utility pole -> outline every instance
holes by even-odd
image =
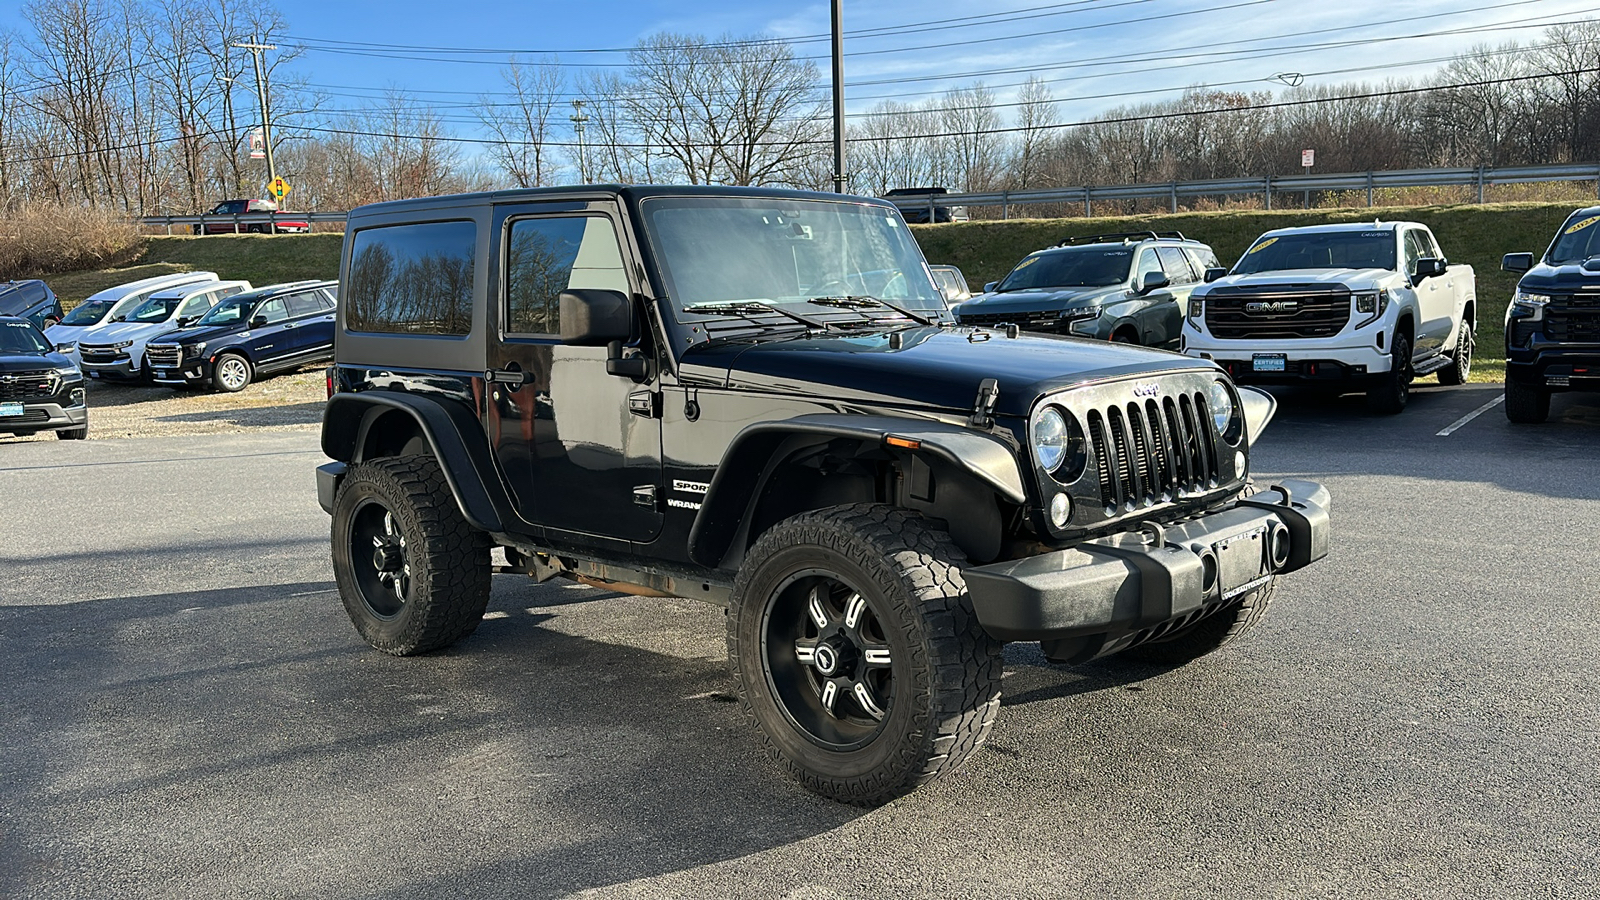
[[[233,48],[250,50],[254,64],[260,111],[265,154],[268,172],[267,184],[272,184],[277,178],[273,154],[273,143],[268,111],[267,96],[263,72],[261,55],[263,51],[277,49],[275,45],[256,43],[256,36],[252,35],[251,43],[234,43]]]
[[[574,125],[577,138],[579,154],[580,180],[585,184],[589,183],[586,161],[586,152],[584,140],[584,125],[590,118],[582,111],[586,101],[579,99],[571,100],[574,112],[569,118]]]
[[[845,168],[845,136],[844,113],[842,0],[832,0],[832,89],[834,144],[834,172],[833,179],[836,193],[846,193],[847,176]]]

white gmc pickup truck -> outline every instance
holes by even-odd
[[[1240,383],[1319,384],[1342,390],[1364,390],[1374,411],[1397,414],[1407,404],[1411,379],[1437,372],[1443,384],[1460,384],[1468,378],[1475,341],[1475,273],[1469,265],[1449,265],[1428,227],[1414,222],[1375,222],[1280,229],[1262,234],[1230,270],[1208,269],[1205,283],[1192,292],[1184,320],[1182,348],[1187,354],[1214,360]]]

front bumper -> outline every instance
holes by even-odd
[[[82,427],[88,423],[88,408],[81,403],[65,406],[56,401],[25,404],[23,415],[0,417],[0,432],[16,435],[26,435],[40,432]]]
[[[967,569],[964,574],[979,622],[999,641],[1042,641],[1048,644],[1096,635],[1105,638],[1089,646],[1087,656],[1124,638],[1202,612],[1266,583],[1272,576],[1292,572],[1326,556],[1329,545],[1328,491],[1321,484],[1289,479],[1225,509],[1176,524],[1089,541],[1069,549]]]
[[[1508,380],[1554,392],[1575,391],[1589,391],[1600,392],[1600,345],[1579,345],[1545,344],[1527,348],[1507,348],[1506,376]]]
[[[209,384],[211,380],[211,362],[203,356],[184,359],[177,367],[151,365],[150,375],[153,382],[171,386],[186,386],[197,387]]]
[[[1184,353],[1214,361],[1228,370],[1235,381],[1249,383],[1293,383],[1311,380],[1355,380],[1388,373],[1392,366],[1389,344],[1395,328],[1387,319],[1348,327],[1338,335],[1314,338],[1248,339],[1222,339],[1214,336],[1191,319],[1185,319],[1182,336]],[[1256,364],[1256,357],[1283,357],[1283,370],[1262,371]]]
[[[138,370],[131,358],[124,358],[109,362],[82,362],[81,368],[85,375],[90,378],[109,380],[132,380],[138,377]]]

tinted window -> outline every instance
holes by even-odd
[[[1420,234],[1417,230],[1408,230],[1405,234],[1404,241],[1405,263],[1405,270],[1408,274],[1415,275],[1419,258],[1430,255]]]
[[[1222,267],[1214,252],[1207,248],[1185,247],[1184,251],[1199,274],[1203,276],[1206,269]]]
[[[89,300],[77,305],[62,321],[62,325],[85,326],[100,322],[110,311],[117,301],[113,300]]]
[[[1577,214],[1570,218],[1559,231],[1546,256],[1548,262],[1559,265],[1579,262],[1600,255],[1600,226],[1600,216]]]
[[[1127,280],[1133,255],[1131,249],[1118,245],[1113,248],[1097,247],[1074,248],[1056,252],[1043,253],[1023,259],[997,288],[1001,292],[1037,288],[1083,286],[1108,286],[1122,283]]]
[[[316,296],[310,293],[293,294],[286,298],[289,317],[296,317],[315,314],[322,311],[323,307]]]
[[[184,301],[179,310],[178,317],[183,318],[195,318],[205,313],[217,299],[217,295],[211,291],[193,296]]]
[[[458,221],[381,227],[362,230],[354,236],[347,289],[347,328],[354,331],[448,335],[468,335],[471,325],[476,236],[475,223]]]
[[[44,353],[52,347],[33,326],[21,321],[0,322],[0,353]]]
[[[1138,264],[1133,283],[1137,287],[1143,285],[1146,274],[1165,273],[1153,249],[1146,249],[1139,253]]]
[[[1157,252],[1165,272],[1171,284],[1176,285],[1190,284],[1198,280],[1181,250],[1175,247],[1159,247]]]
[[[559,333],[559,293],[569,289],[605,289],[628,293],[629,288],[615,231],[610,221],[602,216],[524,219],[512,224],[507,245],[506,332],[550,334]]]
[[[177,307],[180,301],[177,296],[156,294],[148,299],[126,317],[126,321],[141,323],[157,323],[166,321]]]
[[[265,318],[267,324],[274,324],[288,319],[288,312],[286,302],[284,298],[279,297],[266,301],[257,308],[252,317],[252,321],[256,318]]]
[[[1282,234],[1263,238],[1251,247],[1233,268],[1234,275],[1268,271],[1325,268],[1378,268],[1395,270],[1395,240],[1392,231],[1378,230],[1364,231],[1343,230],[1335,231]]]

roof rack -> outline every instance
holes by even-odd
[[[1071,236],[1054,246],[1061,247],[1085,244],[1150,240],[1167,238],[1181,240],[1187,240],[1181,232],[1175,231],[1162,232],[1146,231],[1091,235]]]

